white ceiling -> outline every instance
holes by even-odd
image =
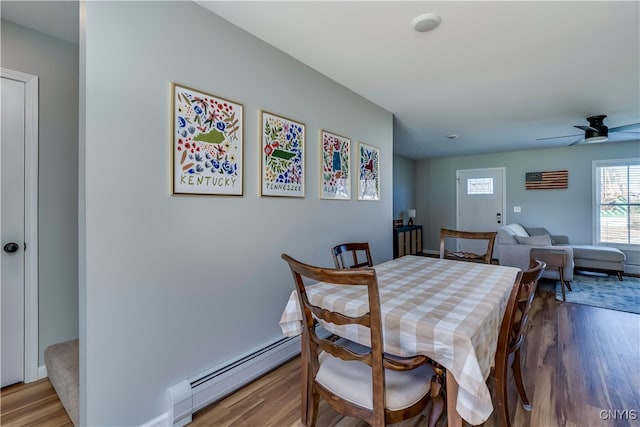
[[[640,122],[640,2],[510,2],[458,1],[436,2],[410,1],[304,2],[221,2],[197,1],[201,5],[393,113],[395,118],[394,152],[414,158],[470,154],[568,145],[579,137],[542,141],[536,138],[582,134],[573,125],[587,125],[586,116],[606,114],[609,128]],[[429,12],[440,14],[442,24],[431,33],[416,33],[410,24],[414,17]],[[451,134],[460,135],[457,140],[446,139]]]
[[[394,114],[394,152],[412,158],[473,154],[570,145],[583,133],[573,125],[587,125],[586,116],[608,114],[606,123],[610,128],[640,122],[640,1],[534,1],[454,1],[434,2],[412,1],[305,1],[287,2],[265,1],[196,1],[203,6]],[[15,2],[2,0],[2,18],[66,39],[70,30],[77,37],[77,2]],[[412,18],[428,12],[440,14],[443,23],[431,33],[416,33],[411,26]],[[610,143],[618,139],[638,139],[637,134],[610,133]],[[72,24],[55,24],[68,14]],[[566,138],[537,141],[535,139],[571,135]],[[460,135],[458,139],[447,139],[450,134]]]

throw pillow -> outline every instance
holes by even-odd
[[[522,225],[521,225],[517,223],[513,223],[506,226],[507,227],[516,235],[519,236],[529,236],[529,235]]]
[[[515,237],[518,243],[521,244],[536,246],[551,246],[552,242],[550,236],[547,234],[543,235],[533,236],[526,237],[516,236]]]
[[[546,228],[542,227],[526,227],[527,226],[524,227],[529,235],[530,236],[536,236],[549,235],[551,239],[552,244],[556,244],[556,243],[550,233]]]

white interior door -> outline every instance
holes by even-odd
[[[495,231],[504,224],[504,214],[506,210],[505,185],[505,168],[493,168],[491,169],[461,170],[457,171],[457,210],[458,214],[457,229],[467,231]],[[486,244],[467,240],[459,240],[457,250],[469,251],[479,253],[486,251]]]
[[[0,269],[1,283],[1,387],[24,381],[24,338],[25,258],[24,254],[25,234],[25,123],[25,83],[2,77],[1,87],[1,120],[0,181],[1,196],[0,201],[1,245]]]

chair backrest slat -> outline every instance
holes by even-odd
[[[323,309],[316,306],[310,305],[309,307],[312,312],[318,319],[338,325],[356,324],[368,327],[371,325],[369,312],[364,315],[355,317],[346,316],[338,312],[334,312]]]
[[[482,262],[487,264],[491,264],[492,256],[497,232],[477,232],[453,230],[444,228],[440,230],[440,258],[452,259],[465,261]],[[486,240],[487,244],[486,252],[482,254],[468,251],[450,251],[446,249],[446,242],[451,239]]]
[[[334,246],[331,251],[336,269],[350,269],[366,267],[372,267],[373,265],[372,259],[368,243],[366,242],[352,243],[345,243]]]

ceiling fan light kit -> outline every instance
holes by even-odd
[[[609,139],[607,135],[596,135],[594,136],[586,136],[585,138],[585,142],[589,144],[592,143],[598,143],[605,142]]]

